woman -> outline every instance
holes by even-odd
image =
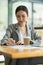
[[[23,39],[24,41],[24,36],[28,36],[32,39],[30,40],[31,42],[29,43],[32,43],[32,46],[39,46],[40,45],[39,41],[40,43],[40,38],[33,29],[33,32],[32,29],[28,26],[27,22],[28,16],[28,9],[26,8],[27,7],[22,5],[17,7],[15,12],[17,20],[18,20],[18,23],[17,24],[13,24],[8,27],[6,31],[6,33],[2,40],[1,41],[2,44],[0,45],[23,45],[24,44]],[[30,59],[21,59],[19,61],[19,58],[16,62],[16,60],[11,60],[13,59],[6,58],[5,61],[5,65],[14,65],[17,61],[17,65],[20,65],[18,64],[23,65],[28,65],[28,61],[27,63],[28,60],[30,61]],[[34,41],[31,41],[32,40]]]
[[[9,45],[13,45],[17,44],[17,45],[21,44],[22,46],[23,42],[23,38],[24,36],[28,36],[35,41],[33,44],[33,45],[37,46],[41,44],[36,42],[39,42],[40,38],[36,33],[36,32],[29,27],[29,25],[27,25],[28,14],[28,10],[25,6],[21,5],[22,6],[17,7],[16,12],[15,10],[16,17],[18,21],[18,22],[19,23],[10,25],[6,31],[6,33],[2,40],[1,39],[2,44]],[[33,38],[32,36],[33,34]],[[37,43],[37,44],[36,45],[36,43]]]

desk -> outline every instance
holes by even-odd
[[[0,54],[6,55],[7,56],[13,59],[17,58],[15,59],[20,58],[30,58],[34,57],[32,58],[37,57],[42,57],[43,55],[43,48],[37,48],[29,49],[25,49],[21,51],[18,50],[18,49],[7,47],[9,46],[0,46]]]

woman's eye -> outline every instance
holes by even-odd
[[[19,14],[17,17],[18,18],[20,18]]]
[[[22,17],[24,18],[26,16],[23,15]]]
[[[19,16],[21,15],[18,15],[17,18],[21,18],[19,17],[25,18],[25,16],[23,15]]]

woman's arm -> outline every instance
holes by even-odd
[[[40,46],[41,42],[41,38],[34,29],[33,34],[33,40],[31,40],[32,46]]]
[[[1,41],[1,45],[7,45],[5,44],[9,41],[8,40],[11,36],[12,30],[12,26],[9,26],[7,29],[5,34],[2,40]]]

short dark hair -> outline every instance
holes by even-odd
[[[22,5],[21,5],[17,7],[15,13],[16,15],[18,11],[22,10],[26,12],[28,16],[28,10],[26,6]]]

